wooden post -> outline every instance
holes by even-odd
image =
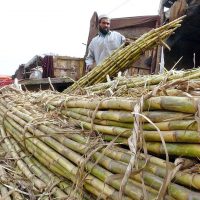
[[[160,69],[161,52],[162,49],[161,46],[158,46],[157,51],[156,67],[155,72],[156,74],[159,73]],[[163,7],[164,0],[160,0],[159,10],[158,13],[159,11],[160,21],[160,22],[161,27],[164,21],[164,5]]]

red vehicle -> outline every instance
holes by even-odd
[[[0,87],[14,83],[13,82],[13,81],[11,77],[6,75],[0,75]]]

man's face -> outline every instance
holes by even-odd
[[[99,24],[99,28],[100,32],[102,32],[104,34],[108,33],[110,29],[110,19],[103,18],[103,20],[102,18]]]

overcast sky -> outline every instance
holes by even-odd
[[[1,25],[0,34],[0,75],[4,74],[11,75],[13,74],[20,64],[27,63],[34,55],[54,54],[78,57],[83,57],[85,52],[85,47],[82,43],[87,43],[90,19],[95,10],[99,14],[108,14],[111,18],[120,17],[126,17],[158,14],[159,4],[160,0],[71,0],[2,0],[0,3],[0,27]]]

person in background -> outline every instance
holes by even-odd
[[[118,32],[114,31],[110,31],[110,18],[106,15],[100,15],[98,19],[99,21],[98,31],[98,35],[93,38],[89,45],[88,50],[88,54],[85,60],[86,66],[86,72],[88,72],[93,68],[94,64],[98,65],[116,49],[120,47],[124,42],[128,42],[125,37]]]

